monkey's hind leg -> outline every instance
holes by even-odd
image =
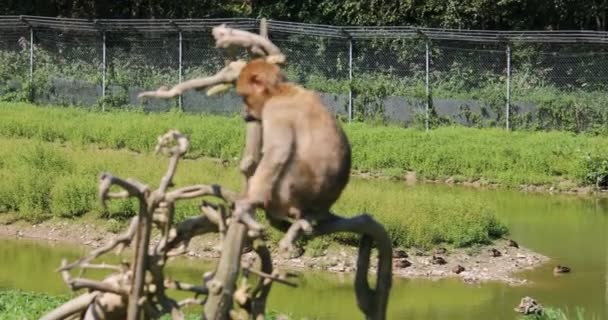
[[[279,250],[284,253],[289,252],[293,250],[295,242],[302,232],[308,235],[312,234],[313,230],[312,224],[309,220],[305,219],[299,219],[294,221],[289,228],[284,236],[279,242]]]

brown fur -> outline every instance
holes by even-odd
[[[261,60],[254,60],[243,69],[237,83],[237,92],[244,98],[248,115],[262,121],[263,135],[263,156],[259,165],[251,179],[246,199],[254,206],[263,206],[271,217],[280,219],[308,217],[323,218],[348,183],[351,165],[351,152],[349,143],[342,129],[316,93],[286,82],[279,67]]]

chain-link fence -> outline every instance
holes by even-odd
[[[508,32],[399,27],[339,27],[272,21],[268,23],[270,37],[289,58],[285,71],[291,80],[319,92],[327,105],[336,115],[352,121],[375,121],[430,128],[440,125],[459,124],[476,127],[493,126],[517,129],[559,129],[576,131],[605,130],[608,125],[608,33],[585,31],[552,31]],[[242,102],[232,91],[221,97],[209,98],[198,92],[189,92],[172,101],[152,100],[143,102],[136,100],[137,93],[164,85],[169,86],[194,77],[213,74],[235,55],[245,56],[245,52],[231,53],[216,49],[210,30],[223,22],[232,27],[258,32],[259,21],[254,19],[124,20],[82,20],[21,16],[17,17],[0,17],[0,97],[5,100],[26,100],[52,104],[72,104],[99,108],[136,107],[157,111],[179,108],[185,111],[231,114],[240,112]]]

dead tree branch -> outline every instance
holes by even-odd
[[[109,243],[92,251],[88,256],[80,259],[70,264],[67,264],[59,268],[58,271],[62,271],[69,270],[73,268],[78,266],[83,267],[91,261],[100,256],[112,250],[118,246],[125,246],[129,245],[132,241],[134,237],[137,230],[139,219],[136,217],[131,220],[131,222],[127,231],[121,235],[115,238]]]
[[[151,91],[143,92],[138,95],[138,98],[159,98],[164,99],[173,98],[178,96],[189,90],[201,90],[216,85],[228,83],[232,83],[238,79],[240,72],[246,64],[247,62],[240,60],[239,60],[230,63],[214,75],[208,77],[192,79],[181,83],[169,89],[164,86],[155,91]]]
[[[66,319],[76,314],[81,314],[85,312],[87,308],[91,305],[99,293],[100,292],[89,292],[81,295],[73,299],[72,299],[55,309],[40,318],[40,320],[61,320]]]
[[[267,38],[261,35],[242,30],[229,28],[224,25],[213,28],[212,33],[216,41],[216,47],[221,48],[228,48],[232,46],[239,46],[247,48],[258,55],[265,56],[266,61],[279,64],[284,63],[286,59],[285,55],[282,54],[279,48],[275,45]]]

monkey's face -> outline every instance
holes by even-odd
[[[243,97],[246,105],[246,112],[248,116],[256,119],[261,120],[262,110],[267,100],[271,98],[277,87],[284,79],[279,67],[274,64],[268,63],[262,59],[256,59],[246,65],[241,72],[236,85],[236,92]]]

